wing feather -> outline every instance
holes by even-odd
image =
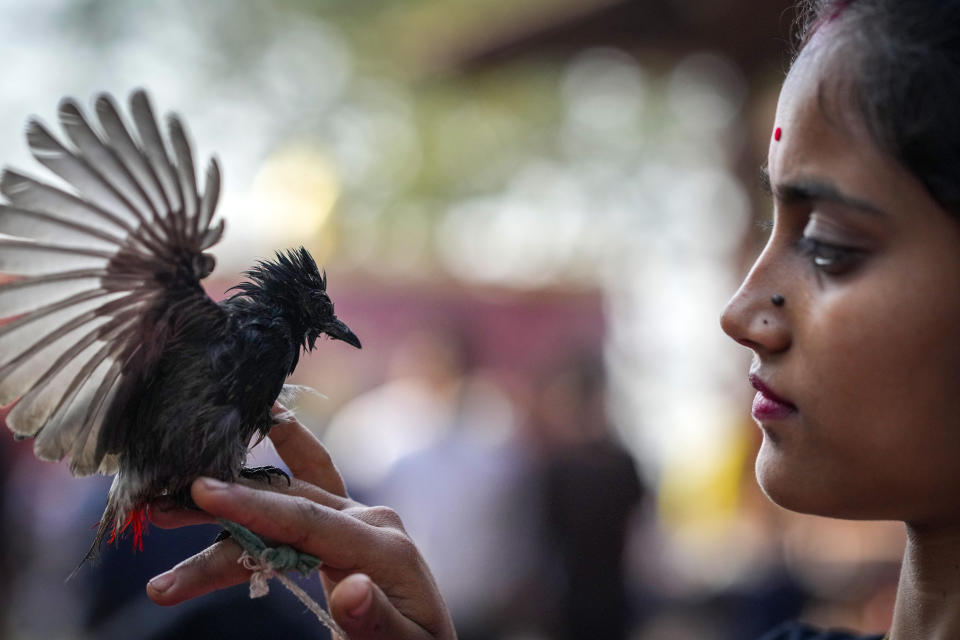
[[[84,446],[84,450],[80,455],[82,456],[76,466],[71,462],[70,470],[75,475],[88,475],[96,472],[105,475],[114,475],[118,473],[119,469],[119,456],[116,454],[104,454],[98,468],[95,462],[87,460],[89,443],[92,438],[88,438],[88,442]],[[114,395],[120,383],[116,383],[111,389],[111,397]]]
[[[60,460],[76,445],[80,434],[88,435],[107,391],[117,378],[112,371],[119,368],[115,355],[116,343],[95,342],[86,349],[92,354],[85,358],[81,356],[75,360],[83,363],[72,376],[59,376],[70,381],[54,408],[50,409],[51,402],[47,403],[45,415],[38,415],[30,428],[40,430],[36,433],[35,452],[41,459]],[[117,334],[130,330],[133,325],[132,321],[116,329]],[[19,402],[8,417],[8,423],[20,407]]]
[[[0,404],[6,404],[20,397],[32,388],[61,358],[72,359],[91,340],[96,339],[96,333],[104,328],[110,321],[110,317],[99,317],[80,326],[75,326],[50,340],[46,335],[43,341],[34,343],[0,368]]]
[[[160,185],[150,166],[133,140],[111,96],[104,94],[96,99],[95,110],[106,137],[106,142],[114,151],[129,170],[148,198],[155,217],[159,217],[169,209]]]
[[[106,180],[134,207],[140,224],[151,218],[153,213],[150,203],[143,191],[130,172],[113,151],[107,147],[89,123],[78,105],[72,99],[66,99],[61,102],[59,110],[59,118],[64,131],[90,165],[97,167]]]
[[[101,208],[111,212],[132,225],[143,223],[142,215],[94,169],[81,157],[74,154],[64,146],[37,120],[31,120],[27,127],[27,138],[30,149],[36,159],[73,186],[84,197]]]
[[[95,101],[97,129],[74,100],[64,99],[58,109],[59,120],[70,146],[61,142],[37,119],[28,122],[27,140],[35,159],[69,183],[75,193],[8,169],[0,176],[0,190],[10,205],[0,204],[0,274],[18,276],[0,287],[0,357],[0,405],[8,406],[5,421],[18,437],[35,437],[35,455],[46,460],[70,456],[72,473],[117,472],[119,459],[115,444],[125,442],[127,425],[120,419],[140,396],[139,391],[175,329],[172,323],[225,322],[225,315],[198,285],[208,262],[199,255],[222,238],[224,221],[211,226],[221,187],[220,167],[214,158],[207,168],[203,192],[199,194],[193,154],[184,124],[175,116],[168,116],[165,141],[145,91],[136,91],[129,101],[134,130],[128,127],[113,98],[103,93]]]
[[[65,270],[97,268],[105,268],[114,254],[95,249],[90,249],[79,246],[68,246],[30,240],[0,237],[0,272],[13,275],[23,275],[28,276],[54,273]]]
[[[37,336],[50,336],[68,321],[93,313],[109,304],[130,294],[126,292],[107,293],[101,289],[72,297],[72,304],[53,304],[41,309],[41,313],[34,312],[0,327],[0,366],[15,358],[26,349]],[[100,311],[101,316],[105,313]]]
[[[112,234],[78,223],[62,219],[52,214],[0,205],[0,233],[12,236],[44,241],[60,241],[105,250],[116,250],[123,245],[123,240]]]
[[[203,236],[200,246],[201,250],[206,250],[220,241],[225,229],[224,221],[220,219],[217,224],[207,229]]]
[[[51,300],[60,301],[85,292],[99,291],[100,279],[108,274],[104,268],[72,271],[44,276],[22,278],[0,285],[0,312],[4,317],[9,318],[33,311],[49,304]],[[0,327],[1,333],[4,327]]]
[[[168,157],[153,111],[146,93],[142,89],[133,93],[130,100],[130,109],[139,134],[144,153],[157,179],[165,198],[167,206],[164,210],[168,213],[175,212],[182,209],[182,199],[178,182]]]
[[[203,195],[200,206],[200,211],[198,219],[198,232],[202,235],[209,225],[218,202],[221,183],[221,178],[219,164],[215,157],[210,159],[207,169]]]
[[[139,304],[141,295],[132,294],[126,298],[119,299],[125,304],[116,305],[117,300],[107,304],[118,308],[113,316],[90,311],[75,315],[24,348],[7,357],[0,370],[0,405],[4,405],[20,397],[37,384],[46,384],[50,376],[75,357],[84,346],[111,333],[120,318],[124,318],[134,312],[142,312],[145,305]]]
[[[104,463],[99,462],[96,455],[99,436],[113,399],[120,386],[124,363],[122,359],[116,358],[112,363],[99,385],[90,402],[90,409],[74,441],[70,451],[71,463],[70,468],[73,475],[88,475],[100,470],[103,474],[103,464],[116,466],[115,456],[109,455],[103,456]],[[107,460],[111,458],[115,460],[111,463]]]
[[[35,455],[42,460],[55,461],[62,460],[74,444],[79,431],[83,428],[85,415],[89,408],[96,391],[106,374],[105,368],[109,368],[113,364],[99,353],[86,363],[93,366],[95,371],[90,374],[65,398],[66,402],[57,413],[55,417],[49,418],[45,415],[41,419],[47,424],[35,434],[34,451]],[[99,348],[100,352],[104,352],[104,347],[94,344],[89,349]],[[18,408],[18,404],[8,418],[8,424]],[[83,371],[76,376],[83,375]]]
[[[117,216],[75,196],[13,170],[7,168],[0,179],[0,191],[13,205],[38,212],[56,212],[62,217],[89,226],[95,227],[108,232],[127,234],[134,232],[134,226]]]
[[[199,198],[196,181],[196,174],[191,147],[185,126],[175,115],[170,115],[168,119],[169,138],[176,158],[176,168],[184,205],[184,216],[188,225],[188,230],[195,234],[197,230],[197,217],[199,209]]]
[[[112,345],[95,340],[64,366],[51,372],[47,378],[39,380],[30,390],[19,399],[7,417],[7,424],[16,433],[29,436],[36,436],[39,432],[56,431],[51,424],[45,424],[57,411],[66,407],[72,402],[83,385],[107,356]],[[49,389],[54,392],[45,393]]]

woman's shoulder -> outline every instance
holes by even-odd
[[[806,624],[791,622],[779,626],[762,636],[759,640],[882,640],[883,635],[858,635],[843,631],[832,630],[826,631],[817,629]]]

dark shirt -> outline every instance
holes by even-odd
[[[884,635],[856,635],[848,632],[832,630],[826,631],[820,630],[801,623],[791,622],[779,626],[762,636],[759,640],[882,640]]]

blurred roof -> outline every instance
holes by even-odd
[[[593,46],[613,46],[642,56],[648,54],[673,57],[705,49],[724,54],[739,65],[748,75],[773,61],[785,59],[796,14],[793,0],[583,0],[575,3],[558,3],[543,7],[536,12],[522,12],[521,19],[515,22],[489,25],[484,31],[474,31],[434,61],[438,73],[472,72],[533,55],[564,55]]]

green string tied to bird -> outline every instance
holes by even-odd
[[[268,581],[275,577],[326,625],[337,639],[348,640],[346,635],[329,613],[298,585],[285,574],[294,571],[304,576],[308,576],[322,566],[322,561],[315,556],[299,551],[288,545],[269,546],[257,535],[242,525],[223,519],[218,519],[221,526],[230,533],[232,539],[244,550],[237,562],[251,571],[250,586],[250,599],[262,597],[269,593]]]

